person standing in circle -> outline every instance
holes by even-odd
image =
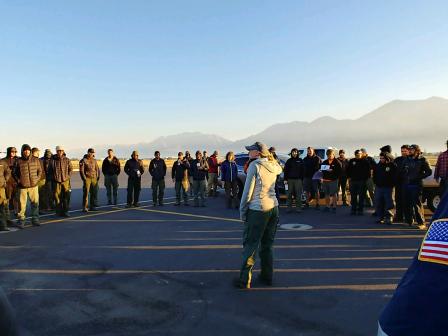
[[[261,262],[261,272],[259,278],[260,282],[268,286],[272,285],[273,271],[273,244],[279,219],[278,200],[275,193],[275,182],[278,174],[282,173],[282,168],[269,151],[267,145],[257,142],[252,145],[245,148],[249,151],[249,158],[256,158],[249,166],[243,193],[240,204],[240,217],[244,224],[242,263],[239,278],[235,279],[234,286],[238,288],[250,288],[252,280],[252,270],[254,266],[257,252],[259,251]]]

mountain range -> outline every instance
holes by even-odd
[[[155,150],[159,150],[163,156],[176,156],[178,151],[190,150],[193,155],[196,149],[205,149],[211,152],[216,149],[222,153],[231,150],[238,152],[244,151],[244,146],[259,141],[263,142],[270,146],[275,146],[278,152],[288,152],[293,147],[303,148],[308,146],[345,148],[349,154],[356,149],[363,147],[374,154],[378,153],[380,147],[386,144],[391,145],[395,153],[400,152],[400,146],[405,143],[414,143],[418,144],[427,151],[439,151],[444,148],[444,144],[448,138],[448,99],[437,97],[432,97],[424,100],[394,100],[357,119],[350,119],[340,120],[330,117],[322,117],[310,122],[295,121],[287,123],[281,123],[273,125],[261,132],[236,141],[232,141],[213,134],[205,134],[198,132],[187,132],[174,135],[160,137],[151,142],[134,144],[95,146],[97,153],[106,153],[107,148],[113,147],[118,157],[128,157],[133,149],[138,149],[142,158],[152,157]],[[81,157],[85,150],[70,150],[70,155]]]

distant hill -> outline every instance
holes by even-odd
[[[417,100],[409,101],[395,100],[355,120],[339,120],[329,117],[318,118],[312,122],[293,122],[273,125],[260,133],[238,141],[234,143],[234,147],[240,148],[245,144],[258,140],[274,146],[280,151],[289,151],[293,146],[304,147],[309,145],[317,147],[324,146],[332,146],[338,148],[344,148],[350,152],[361,147],[365,147],[373,153],[377,153],[380,146],[388,144],[393,147],[394,152],[399,152],[399,147],[405,143],[417,143],[424,149],[437,151],[444,148],[444,144],[448,137],[448,99],[434,97],[424,100]]]
[[[380,146],[387,144],[392,146],[394,152],[399,152],[399,147],[404,143],[417,143],[424,149],[430,151],[439,151],[444,148],[444,144],[448,137],[448,99],[432,97],[427,99],[407,101],[401,100],[394,100],[355,120],[338,120],[331,117],[322,117],[310,122],[304,122],[296,121],[272,125],[262,132],[234,142],[215,135],[192,132],[160,137],[151,142],[132,145],[121,145],[95,146],[97,153],[106,153],[107,148],[112,147],[120,157],[128,157],[133,149],[139,149],[141,157],[152,157],[155,150],[161,151],[163,156],[175,156],[178,151],[190,150],[193,154],[196,149],[205,149],[210,152],[215,149],[223,152],[230,150],[237,152],[244,151],[244,146],[260,140],[270,146],[275,146],[279,152],[287,152],[293,147],[306,147],[310,145],[316,147],[329,146],[346,149],[350,153],[359,147],[365,147],[373,154],[377,154]],[[85,149],[77,151],[70,151],[72,156],[76,155],[80,156],[85,153]]]

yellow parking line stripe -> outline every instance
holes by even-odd
[[[292,258],[276,259],[276,261],[349,261],[370,260],[408,260],[413,258],[409,256],[404,256],[406,257],[345,257],[323,258]]]
[[[378,236],[373,236],[316,236],[294,237],[276,237],[275,240],[323,240],[330,239],[328,240],[343,239],[421,239],[425,236],[409,235],[390,235]],[[241,237],[232,237],[222,238],[211,237],[207,238],[177,238],[163,239],[166,241],[205,241],[228,240],[241,240]]]
[[[396,290],[397,284],[381,284],[359,285],[327,285],[305,286],[278,287],[256,287],[252,288],[247,292],[256,291],[306,291],[329,290],[339,290],[362,291],[391,291]]]
[[[72,269],[0,269],[0,273],[32,274],[68,275],[110,275],[133,274],[192,274],[215,273],[236,273],[240,271],[236,269],[212,269],[190,270],[131,270],[118,270],[88,269],[78,269],[80,270]],[[328,273],[351,272],[394,272],[407,270],[407,268],[390,268],[385,267],[381,268],[315,268],[317,269],[305,268],[277,269],[276,268],[275,273]]]

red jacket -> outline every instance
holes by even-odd
[[[215,155],[211,155],[208,159],[209,170],[208,171],[209,173],[213,173],[218,174],[219,170],[219,165],[217,157]]]

